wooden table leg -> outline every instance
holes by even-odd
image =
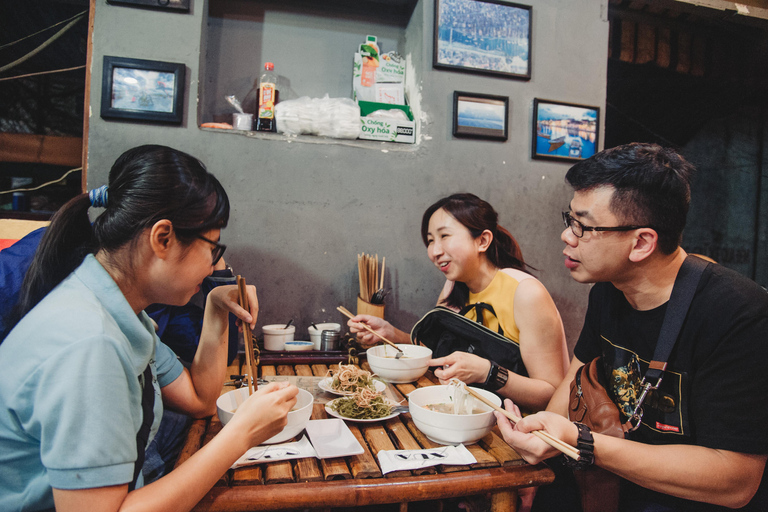
[[[408,510],[408,502],[401,502],[399,508],[399,512],[407,512]]]
[[[516,490],[511,490],[507,491],[502,491],[491,494],[491,503],[490,510],[493,512],[516,512],[517,510],[518,494]]]

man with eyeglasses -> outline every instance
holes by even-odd
[[[598,434],[567,419],[570,386],[579,368],[596,357],[603,356],[607,389],[626,421],[640,392],[639,382],[651,361],[676,276],[687,255],[680,245],[690,199],[690,180],[694,167],[675,151],[650,144],[631,144],[606,150],[571,167],[565,178],[575,191],[564,219],[565,266],[577,282],[597,284],[591,288],[585,321],[568,374],[551,399],[547,411],[528,416],[514,426],[497,412],[498,423],[505,439],[530,463],[548,459],[558,475],[555,485],[539,489],[533,510],[579,510],[578,490],[568,484],[571,470],[559,463],[558,452],[529,432],[542,429],[582,451],[581,465],[592,463],[622,477],[618,510],[666,511],[671,510],[768,510],[768,486],[763,475],[768,451],[768,342],[768,294],[753,281],[719,265],[709,265],[703,273],[658,391],[642,404],[644,413],[639,427],[622,439]],[[505,407],[517,410],[510,401]]]

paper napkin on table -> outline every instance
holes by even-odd
[[[230,469],[234,469],[245,466],[276,461],[312,457],[317,457],[317,452],[304,434],[300,441],[273,445],[262,445],[251,448],[232,465]]]
[[[477,462],[475,458],[463,444],[453,446],[442,446],[437,448],[420,450],[382,450],[378,452],[378,457],[381,468],[383,474],[399,470],[407,470],[416,469],[443,464],[452,465],[464,465],[473,464]]]

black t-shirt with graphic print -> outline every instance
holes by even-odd
[[[629,438],[647,444],[691,444],[743,453],[764,454],[768,452],[768,293],[751,280],[720,265],[709,265],[704,271],[680,335],[668,363],[660,391],[646,399],[642,424]],[[639,382],[653,356],[667,304],[648,311],[638,311],[632,308],[622,293],[609,283],[598,283],[592,288],[584,326],[573,354],[581,361],[586,362],[603,355],[607,380],[615,402],[625,412],[632,411],[639,394]],[[675,510],[722,510],[701,503],[677,499],[625,482],[622,491],[622,510],[628,510],[642,501],[666,505]],[[768,480],[764,474],[761,488],[746,510],[767,510]],[[718,468],[712,467],[713,479]]]

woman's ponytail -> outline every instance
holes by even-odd
[[[93,251],[92,230],[87,209],[92,205],[88,194],[80,194],[68,202],[55,213],[37,249],[33,260],[25,276],[18,301],[11,315],[9,327],[13,326],[68,275],[80,265],[87,254]]]

